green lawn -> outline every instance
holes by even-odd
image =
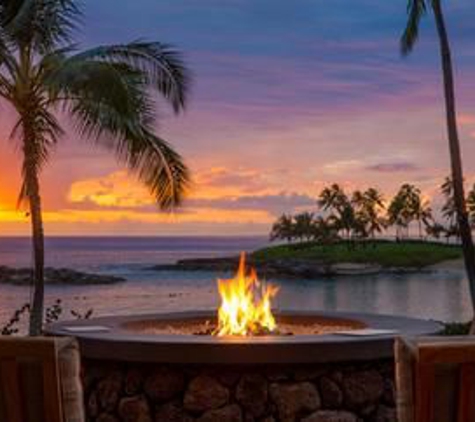
[[[374,242],[359,242],[350,247],[344,242],[326,245],[318,244],[314,242],[307,242],[298,244],[282,245],[264,248],[254,252],[252,256],[256,261],[263,261],[275,259],[310,259],[331,264],[343,262],[362,263],[373,263],[388,267],[421,267],[453,259],[462,258],[460,247],[431,242],[408,241],[402,242],[376,241]]]

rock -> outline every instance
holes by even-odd
[[[113,411],[116,407],[119,399],[122,386],[122,374],[118,371],[114,371],[105,378],[98,383],[97,388],[97,396],[99,404],[101,409],[107,411]]]
[[[382,376],[377,371],[371,370],[349,373],[348,375],[344,376],[342,384],[344,396],[344,400],[349,409],[358,409],[377,402],[383,394],[384,386],[384,382]]]
[[[199,413],[209,410],[219,408],[228,402],[229,398],[229,393],[228,389],[221,385],[218,381],[211,377],[206,375],[200,375],[192,380],[189,384],[184,397],[184,408],[190,412]]]
[[[89,395],[89,397],[87,401],[87,414],[90,416],[95,417],[98,415],[99,409],[99,405],[97,397],[97,393],[98,392],[94,391]]]
[[[301,422],[358,422],[357,416],[352,413],[345,411],[324,410],[322,411],[318,411],[305,418],[302,419]]]
[[[243,420],[242,413],[240,408],[237,404],[232,404],[219,409],[210,410],[197,419],[197,422],[242,422]]]
[[[144,396],[136,396],[132,397],[127,397],[120,400],[118,412],[122,422],[153,422],[150,413],[148,402]]]
[[[124,382],[124,390],[127,395],[134,395],[138,393],[143,383],[143,375],[139,370],[135,369],[129,369],[126,374]]]
[[[97,417],[96,422],[119,422],[119,421],[115,416],[105,413],[102,414]]]
[[[75,284],[79,285],[90,284],[110,284],[125,281],[125,279],[120,277],[87,273],[65,268],[45,268],[45,284]],[[13,268],[4,266],[0,266],[0,283],[3,283],[19,285],[30,285],[32,276],[31,269],[27,268]]]
[[[384,381],[383,397],[382,398],[384,403],[390,407],[394,407],[396,403],[396,390],[394,382],[392,379],[386,378]]]
[[[322,402],[322,407],[330,409],[339,408],[341,407],[343,400],[343,393],[337,383],[331,379],[327,377],[322,377],[319,382],[319,389]]]
[[[395,408],[391,408],[386,406],[380,405],[377,409],[374,419],[374,422],[397,422],[397,412]]]
[[[166,401],[173,398],[178,394],[183,391],[185,384],[184,376],[181,372],[165,367],[160,367],[151,374],[146,380],[144,386],[144,390],[147,396],[153,401]]]
[[[246,374],[240,380],[236,388],[236,398],[243,408],[253,416],[258,417],[262,415],[266,409],[268,396],[268,388],[266,379],[262,376],[258,374]]]
[[[187,415],[179,401],[173,402],[167,403],[158,408],[155,413],[155,421],[158,422],[192,422],[193,418]]]
[[[314,385],[309,382],[299,382],[301,383],[287,384],[272,384],[270,388],[270,395],[272,399],[276,404],[280,421],[285,422],[291,422],[295,421],[309,413],[320,408],[321,404],[319,394]]]

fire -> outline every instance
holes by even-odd
[[[277,325],[271,309],[271,300],[277,295],[278,287],[260,282],[254,269],[251,269],[250,273],[246,275],[245,260],[245,254],[241,253],[238,271],[235,277],[231,279],[218,279],[218,288],[221,299],[221,305],[218,311],[218,325],[214,334],[218,336],[232,335],[237,336],[244,336],[270,333],[276,330]]]

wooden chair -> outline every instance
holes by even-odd
[[[395,345],[397,398],[398,404],[398,422],[475,422],[475,337],[444,337],[440,336],[412,339],[397,339]]]
[[[0,337],[0,421],[17,422],[85,422],[82,389],[80,379],[80,361],[78,345],[74,339],[68,338],[34,338]]]

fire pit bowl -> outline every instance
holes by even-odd
[[[396,421],[394,376],[392,350],[394,336],[432,334],[440,330],[439,324],[424,320],[393,316],[347,313],[291,311],[278,313],[274,316],[280,331],[287,333],[244,337],[215,336],[202,333],[212,332],[216,315],[215,311],[108,317],[54,324],[48,327],[48,334],[76,336],[80,342],[83,366],[86,412],[89,421],[115,421],[120,420],[160,422],[193,421],[203,422],[284,421]],[[351,331],[365,329],[394,330],[390,333],[373,336],[344,335],[336,332],[343,329]]]
[[[104,317],[78,321],[57,323],[48,327],[48,333],[55,335],[72,335],[78,338],[84,357],[96,359],[112,359],[139,362],[158,362],[190,364],[257,364],[306,363],[348,361],[388,358],[392,356],[392,345],[395,335],[416,335],[434,334],[442,328],[436,322],[396,316],[333,312],[313,312],[289,311],[277,313],[276,317],[279,325],[286,328],[282,334],[243,337],[233,336],[220,337],[204,334],[209,323],[215,319],[215,313],[206,311],[144,315]],[[389,331],[379,335],[355,335],[365,328]],[[345,330],[345,334],[338,333]]]

